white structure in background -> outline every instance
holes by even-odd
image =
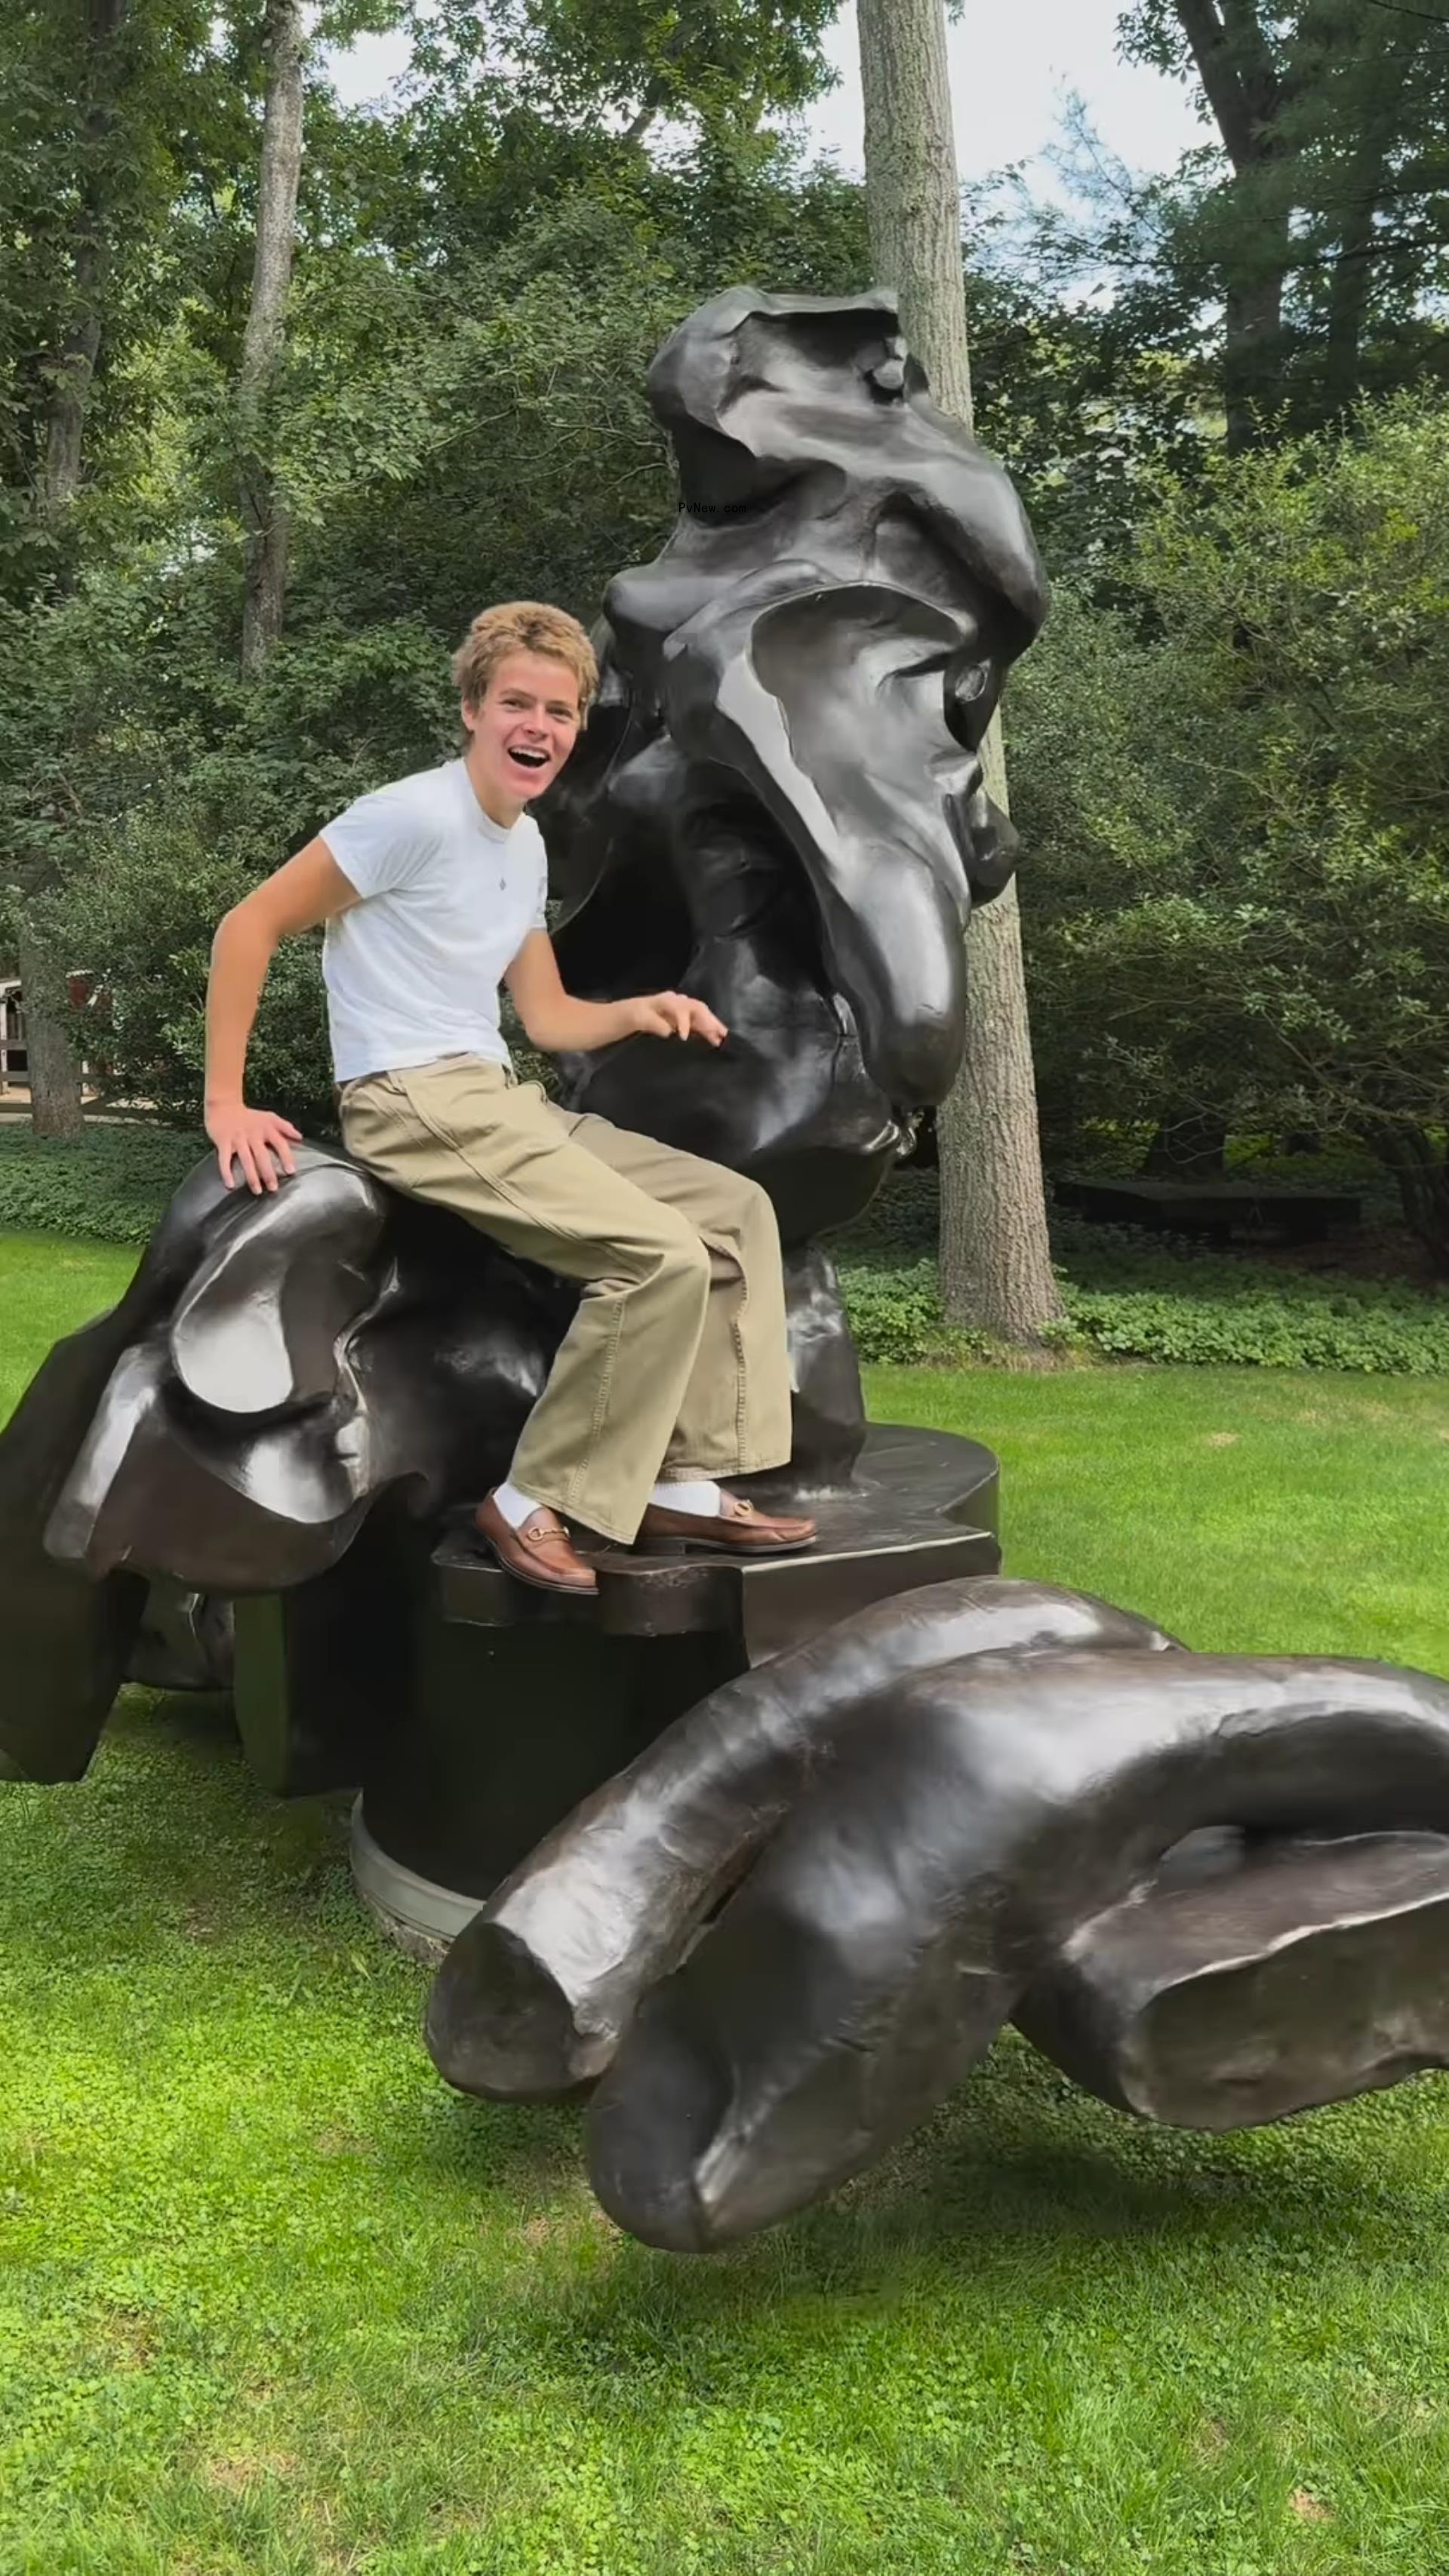
[[[24,1018],[18,979],[0,979],[0,1097],[8,1092],[17,1076],[28,1085],[28,1064]]]
[[[27,1038],[21,988],[19,978],[0,978],[0,1100],[14,1089],[29,1094]],[[94,997],[95,977],[88,971],[73,971],[66,977],[71,1003],[79,1011]],[[89,1065],[83,1058],[81,1070],[83,1088],[89,1088]]]

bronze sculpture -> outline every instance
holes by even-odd
[[[1009,829],[985,796],[978,750],[1007,671],[1045,612],[1043,576],[1010,483],[930,402],[887,297],[784,300],[737,289],[701,308],[659,353],[649,383],[681,468],[682,516],[661,557],[609,591],[600,711],[548,822],[570,986],[583,994],[686,981],[730,1023],[730,1045],[705,1064],[641,1037],[568,1068],[576,1102],[748,1171],[772,1192],[787,1247],[797,1441],[780,1496],[811,1496],[822,1538],[812,1561],[739,1567],[602,1549],[597,1601],[525,1601],[448,1520],[499,1472],[571,1311],[572,1291],[444,1214],[394,1197],[331,1147],[310,1145],[275,1198],[229,1199],[208,1164],[180,1191],[121,1307],[51,1355],[0,1441],[0,1775],[77,1777],[126,1671],[220,1678],[234,1616],[237,1721],[258,1773],[283,1792],[362,1784],[358,1876],[380,1907],[454,1943],[433,1994],[429,2042],[450,2081],[506,2095],[596,2083],[590,2158],[605,2205],[652,2242],[697,2249],[774,2220],[868,2162],[961,2076],[1009,2015],[1082,2081],[1138,2113],[1207,2125],[1272,2116],[1440,2061],[1442,1924],[1449,1893],[1449,1685],[1376,1667],[1198,1659],[1124,1611],[997,1577],[994,1461],[971,1442],[865,1428],[857,1371],[822,1233],[855,1215],[956,1069],[964,1027],[961,925],[1014,864]]]

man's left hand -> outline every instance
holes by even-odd
[[[624,1006],[630,1015],[630,1032],[685,1039],[699,1037],[717,1048],[728,1034],[726,1026],[698,999],[671,990],[647,996],[635,997]]]

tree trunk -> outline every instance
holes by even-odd
[[[115,123],[114,75],[115,45],[127,16],[128,0],[88,0],[86,23],[87,95],[81,122],[80,192],[72,267],[72,311],[54,358],[54,388],[47,425],[41,496],[43,512],[52,520],[64,513],[76,496],[81,482],[84,424],[101,338],[101,299],[106,265],[108,186],[104,160]]]
[[[1282,119],[1285,100],[1257,0],[1176,0],[1176,10],[1233,170],[1233,190],[1241,215],[1226,290],[1224,387],[1229,451],[1241,452],[1255,443],[1281,403],[1284,348],[1283,305],[1293,249]]]
[[[259,173],[254,271],[238,386],[241,509],[245,528],[242,669],[254,676],[280,635],[284,621],[289,550],[286,505],[270,462],[267,405],[284,342],[285,316],[293,263],[302,145],[304,39],[301,0],[269,0],[267,15],[267,82]]]
[[[107,156],[116,121],[115,76],[117,42],[127,17],[128,0],[88,0],[86,19],[86,99],[82,116],[79,197],[71,280],[71,309],[54,355],[54,377],[41,472],[40,510],[52,527],[60,528],[78,495],[82,481],[85,423],[102,337],[102,300],[107,262],[110,191]],[[80,1064],[71,1042],[63,1000],[65,960],[52,957],[40,937],[28,927],[21,938],[19,952],[33,1130],[39,1135],[73,1137],[83,1132],[83,1100]]]
[[[1381,1159],[1395,1178],[1406,1225],[1428,1252],[1437,1277],[1449,1280],[1449,1154],[1411,1122],[1385,1121],[1365,1131],[1364,1141]]]
[[[1049,1250],[1017,901],[1014,884],[973,918],[967,938],[968,1021],[965,1058],[956,1084],[938,1119],[941,1202],[941,1290],[947,1317],[1013,1342],[1030,1343],[1062,1311]],[[903,334],[925,368],[938,406],[971,429],[973,414],[962,260],[960,199],[948,74],[943,0],[859,0],[859,35],[865,110],[866,191],[873,268],[880,282],[899,292]],[[999,727],[994,725],[983,749],[988,790],[1004,811],[1008,795]]]
[[[32,1129],[37,1136],[74,1139],[83,1132],[83,1099],[80,1062],[70,1038],[64,999],[64,980],[42,944],[24,930],[17,945],[25,1028]]]
[[[1231,285],[1226,296],[1224,386],[1228,451],[1240,455],[1258,443],[1271,428],[1282,399],[1284,328],[1283,310],[1287,257],[1287,232],[1283,236],[1283,264],[1270,266],[1267,274]]]
[[[1370,302],[1373,258],[1391,154],[1401,135],[1403,103],[1412,68],[1423,47],[1422,36],[1413,31],[1401,42],[1397,28],[1370,80],[1360,138],[1349,168],[1345,215],[1330,289],[1324,385],[1326,414],[1335,416],[1350,408],[1359,393],[1363,334]]]

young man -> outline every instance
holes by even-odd
[[[529,1583],[576,1594],[596,1591],[595,1571],[573,1546],[564,1515],[617,1542],[675,1537],[744,1554],[808,1547],[813,1523],[764,1516],[718,1481],[785,1463],[791,1447],[790,1392],[778,1233],[769,1199],[753,1181],[592,1117],[569,1114],[515,1079],[498,1023],[498,985],[506,983],[530,1042],[547,1051],[588,1051],[637,1033],[720,1046],[728,1032],[702,1002],[671,991],[598,1005],[565,993],[545,923],[546,865],[542,836],[527,811],[568,760],[598,681],[585,630],[559,610],[529,602],[492,607],[476,618],[453,664],[469,744],[464,757],[364,796],[222,919],[215,938],[208,1008],[206,1123],[226,1184],[272,1191],[293,1168],[294,1126],[244,1102],[246,1048],[269,961],[281,938],[325,922],[324,969],[344,1140],[358,1161],[396,1189],[449,1206],[514,1251],[582,1284],[581,1302],[502,1484],[479,1505],[476,1524],[504,1566]]]

